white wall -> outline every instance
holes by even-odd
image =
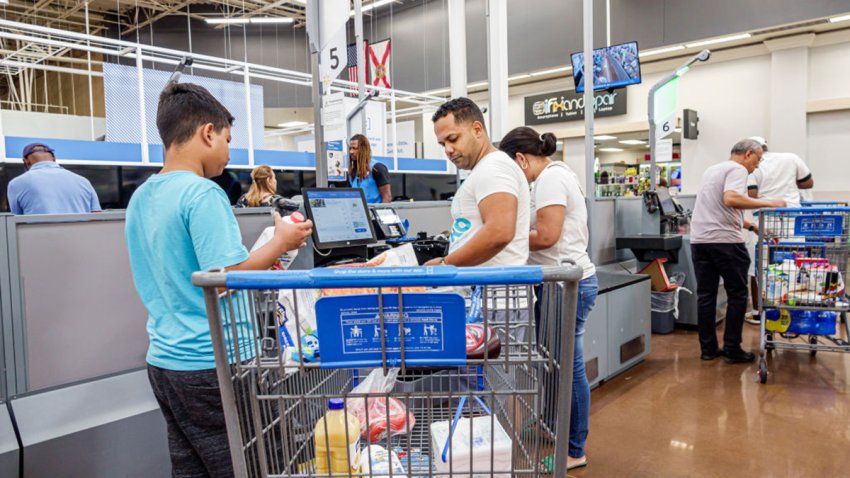
[[[27,112],[8,110],[1,110],[3,135],[10,136],[31,137],[78,140],[94,140],[106,134],[106,118],[94,117],[94,137],[91,135],[91,117],[37,112]]]
[[[808,118],[808,155],[807,162],[811,170],[815,183],[814,192],[817,200],[850,200],[850,162],[848,158],[850,154],[850,111],[840,111],[812,114]]]
[[[850,97],[850,60],[850,43],[841,43],[833,45],[811,48],[809,54],[808,83],[808,100]]]

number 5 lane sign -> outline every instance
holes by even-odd
[[[320,52],[319,71],[321,81],[326,86],[336,79],[347,64],[346,36],[345,27],[350,14],[350,2],[346,0],[308,0],[306,9],[307,27],[311,50]]]

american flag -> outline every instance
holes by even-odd
[[[347,46],[347,63],[348,81],[356,83],[358,82],[357,46],[356,42]],[[369,70],[368,72],[369,61],[366,61],[366,78],[368,79]],[[356,88],[350,94],[353,96],[357,96]],[[364,41],[364,51],[365,53],[368,43],[368,42]]]

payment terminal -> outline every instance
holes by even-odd
[[[314,265],[319,266],[359,259],[365,262],[367,258],[367,245],[376,243],[372,220],[362,189],[356,188],[303,188],[302,192],[306,215],[313,223],[312,239],[314,251]]]
[[[378,239],[393,239],[403,237],[406,232],[401,219],[392,207],[372,207],[371,212],[376,234]]]

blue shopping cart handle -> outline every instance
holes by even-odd
[[[770,215],[774,213],[805,213],[807,214],[815,212],[834,213],[843,213],[850,212],[850,207],[813,207],[793,208],[789,208],[769,208],[756,210],[752,213],[757,216],[764,211]]]
[[[425,286],[430,287],[443,286],[540,284],[543,280],[543,269],[539,266],[483,267],[426,266],[428,267],[390,267],[334,268],[294,271],[236,271],[226,273],[226,288],[231,289],[275,289],[393,287]]]

